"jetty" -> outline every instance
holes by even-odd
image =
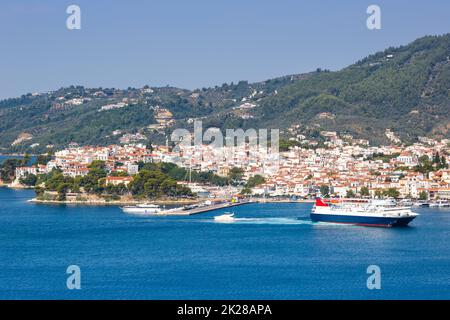
[[[217,210],[239,206],[254,203],[253,201],[242,201],[240,202],[227,202],[215,204],[199,206],[191,209],[182,208],[178,208],[166,210],[164,210],[154,215],[177,216],[188,216]]]

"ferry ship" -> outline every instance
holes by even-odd
[[[327,200],[317,198],[311,213],[311,220],[315,222],[323,222],[349,224],[363,226],[383,227],[406,226],[419,215],[410,210],[410,207],[402,206],[404,207],[397,206],[396,201],[384,200],[372,200],[350,199],[343,200],[339,199]]]

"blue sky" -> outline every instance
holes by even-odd
[[[430,34],[450,33],[450,0],[411,1],[319,0],[156,0],[145,1],[49,0],[2,0],[0,14],[0,98],[19,96],[23,93],[45,91],[73,84],[77,85],[125,88],[129,86],[140,87],[146,84],[153,86],[171,85],[190,89],[241,80],[258,81],[287,74],[307,72],[319,67],[337,70],[367,55],[391,46],[406,44],[419,37]],[[366,9],[371,3],[381,6],[382,30],[371,30],[366,29]],[[66,7],[74,3],[81,7],[82,30],[71,30],[66,29]]]

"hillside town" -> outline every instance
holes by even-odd
[[[252,196],[310,198],[322,193],[337,197],[353,197],[357,196],[374,197],[388,196],[400,198],[425,199],[450,199],[450,169],[448,169],[450,140],[437,141],[427,138],[421,138],[419,142],[408,146],[393,145],[389,146],[369,146],[340,137],[334,132],[321,132],[327,140],[323,147],[293,146],[277,155],[276,159],[266,152],[259,150],[253,150],[247,145],[237,148],[216,150],[209,145],[193,146],[179,146],[172,148],[167,145],[158,145],[148,149],[143,144],[113,145],[101,147],[87,146],[72,147],[55,152],[51,160],[44,164],[21,167],[16,168],[16,183],[28,175],[36,175],[48,173],[57,167],[66,176],[75,177],[88,175],[90,163],[97,160],[104,162],[108,171],[105,184],[115,185],[131,183],[139,170],[139,163],[173,163],[190,171],[211,172],[224,177],[234,168],[241,168],[243,183],[255,175],[264,177],[263,183],[253,187],[251,191]],[[238,194],[242,189],[242,184],[221,188],[211,185],[190,183],[187,176],[186,181],[177,183],[188,184],[194,192],[205,197],[223,197],[229,194]]]

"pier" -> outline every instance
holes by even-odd
[[[190,209],[184,210],[182,208],[178,209],[174,209],[162,211],[155,215],[179,216],[185,216],[194,215],[198,214],[217,210],[239,206],[249,204],[255,202],[249,201],[241,201],[243,202],[229,203],[222,203],[203,206],[198,207]]]

